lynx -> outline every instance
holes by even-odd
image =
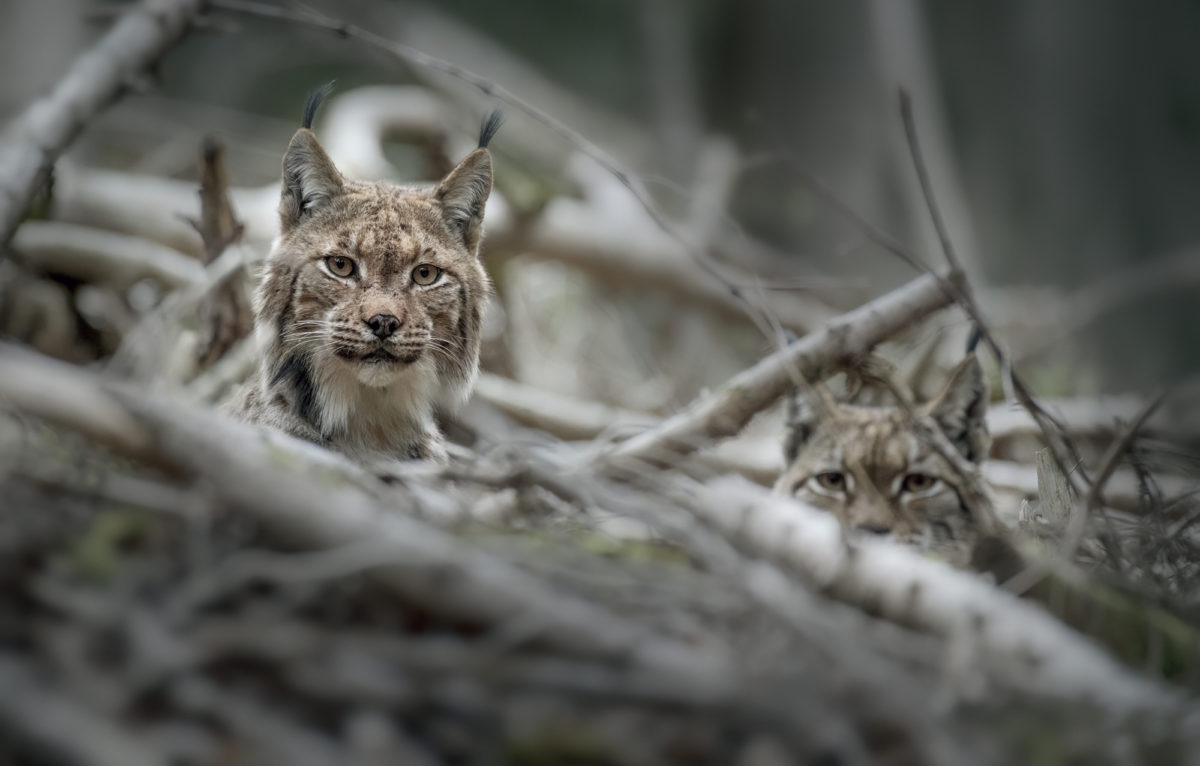
[[[840,404],[815,409],[806,396],[798,395],[790,402],[788,428],[784,449],[787,466],[776,483],[775,491],[833,513],[848,528],[862,533],[887,535],[960,565],[967,564],[981,531],[965,504],[960,475],[911,416],[928,416],[966,460],[977,465],[986,455],[989,442],[986,426],[987,384],[976,356],[972,353],[953,371],[941,392],[934,399],[912,410],[901,407],[869,407]]]
[[[228,407],[244,420],[270,426],[358,458],[443,459],[446,453],[434,416],[436,407],[457,404],[467,397],[477,376],[482,315],[492,287],[479,259],[484,207],[492,186],[492,162],[487,146],[500,124],[495,111],[483,123],[477,147],[435,187],[427,188],[350,180],[342,176],[311,131],[312,119],[327,89],[314,93],[306,103],[302,126],[293,136],[284,156],[280,217],[281,231],[268,257],[254,298],[255,334],[262,358],[257,376]]]

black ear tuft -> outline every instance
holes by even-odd
[[[787,400],[786,415],[786,428],[783,446],[785,460],[789,464],[795,460],[816,429],[818,417],[808,398],[797,389],[793,389]]]
[[[967,355],[974,353],[982,337],[982,328],[977,324],[973,324],[967,341],[965,353]]]
[[[333,89],[335,82],[331,81],[315,89],[308,94],[304,107],[302,125],[305,129],[311,129],[316,113],[324,100],[329,96]]]
[[[486,148],[501,126],[503,122],[503,116],[501,110],[497,108],[488,113],[481,126],[478,148]]]

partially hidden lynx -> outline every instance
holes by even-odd
[[[325,91],[317,91],[305,106],[303,125],[293,136],[284,156],[280,217],[281,231],[270,252],[254,299],[255,335],[261,357],[258,373],[226,406],[232,414],[326,446],[357,458],[443,459],[444,442],[435,420],[435,408],[458,404],[468,396],[477,376],[483,311],[492,289],[479,257],[484,207],[492,186],[492,162],[487,146],[499,126],[499,113],[493,112],[482,125],[478,146],[436,186],[426,188],[350,180],[342,176],[309,128]]]
[[[934,445],[913,416],[928,416],[966,460],[977,465],[986,456],[989,440],[986,424],[987,384],[976,356],[972,352],[954,370],[938,396],[912,410],[898,406],[872,407],[838,404],[819,408],[801,393],[789,402],[788,428],[784,449],[787,466],[776,483],[775,492],[791,496],[836,515],[847,528],[863,533],[886,535],[962,566],[967,564],[982,531],[966,504],[960,475]]]

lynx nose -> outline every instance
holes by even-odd
[[[856,525],[856,529],[860,531],[872,534],[881,535],[889,533],[891,530],[887,525],[876,523],[871,523],[861,523]]]
[[[400,326],[400,321],[396,316],[389,314],[377,314],[365,321],[375,335],[381,339],[388,338],[398,330]]]

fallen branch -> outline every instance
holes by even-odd
[[[1095,646],[1036,607],[1000,591],[978,577],[955,570],[888,541],[869,539],[848,548],[837,520],[830,515],[774,495],[736,478],[723,478],[710,483],[709,492],[689,505],[699,518],[764,557],[796,571],[836,597],[897,622],[934,632],[975,657],[978,664],[1000,660],[1012,669],[1011,681],[1024,674],[1024,681],[1043,693],[1083,697],[1124,710],[1170,704],[1175,694],[1131,674]],[[1036,672],[1015,671],[1036,666]]]
[[[18,117],[6,144],[0,151],[0,246],[7,244],[31,200],[45,181],[56,159],[92,118],[126,89],[134,86],[182,35],[204,6],[204,0],[147,0],[124,15],[94,47],[79,57],[51,93],[31,105]]]
[[[615,438],[623,433],[660,425],[661,420],[655,415],[620,408],[551,392],[488,373],[482,373],[476,384],[473,397],[499,410],[519,424],[534,428],[564,440],[589,440],[606,435]],[[712,473],[737,473],[765,486],[773,484],[782,468],[779,439],[743,438],[723,442],[694,456],[695,461]]]
[[[633,437],[602,455],[603,459],[615,465],[643,462],[661,464],[685,455],[701,447],[734,435],[755,415],[778,399],[796,380],[796,373],[805,381],[816,382],[833,373],[840,362],[865,353],[889,337],[952,302],[952,296],[944,286],[945,277],[936,274],[923,276],[855,310],[841,316],[765,359],[732,379],[715,391],[696,400],[684,410],[655,427]]]
[[[554,393],[489,373],[481,373],[474,390],[474,397],[497,408],[519,424],[538,429],[564,440],[590,440],[604,433],[620,429],[644,427],[657,424],[658,418],[649,414],[636,412]]]
[[[194,183],[156,176],[80,166],[63,161],[56,169],[55,190],[49,216],[54,220],[119,232],[155,241],[203,261],[205,248],[189,220],[196,212],[196,187]],[[265,258],[270,242],[277,233],[278,183],[262,186],[231,189],[232,204],[239,211],[244,225],[243,242],[261,258]]]
[[[658,416],[564,395],[485,372],[480,376],[473,396],[502,412],[518,424],[537,429],[564,440],[591,440],[606,434],[617,436],[628,429],[660,427],[662,422]],[[1075,439],[1109,437],[1119,430],[1119,421],[1133,419],[1145,404],[1141,396],[1125,395],[1110,397],[1042,400],[1042,405],[1055,416]],[[766,486],[772,484],[781,470],[781,433],[775,438],[739,438],[721,443],[697,456],[715,469],[735,472]],[[1041,439],[1042,431],[1027,410],[1005,403],[993,405],[987,412],[988,431],[994,446],[1024,438]],[[1035,470],[1025,464],[996,458],[983,463],[985,478],[996,489],[1027,497],[1037,497],[1039,484]],[[1108,485],[1104,500],[1111,509],[1137,513],[1141,504],[1137,477],[1130,471],[1118,471]],[[214,393],[243,378],[250,362],[244,362],[196,389],[197,401],[214,401]],[[1156,472],[1167,501],[1187,494],[1195,483],[1182,476]],[[1151,417],[1141,433],[1187,432],[1187,428],[1173,428],[1166,417]]]
[[[537,579],[446,534],[397,512],[345,478],[344,461],[315,446],[202,411],[173,406],[158,398],[101,381],[96,376],[4,344],[0,352],[6,375],[0,381],[0,402],[86,435],[127,455],[204,483],[222,505],[242,511],[281,539],[311,549],[325,549],[367,539],[392,548],[392,560],[401,563],[379,574],[403,595],[435,613],[468,620],[502,630],[514,630],[568,652],[632,662],[679,674],[696,695],[723,694],[729,682],[730,659],[711,647],[688,646],[669,638],[652,635],[606,610],[557,591]]]
[[[205,278],[203,267],[193,257],[146,239],[63,222],[28,221],[15,233],[11,242],[11,248],[22,263],[38,273],[62,275],[88,283],[124,289],[143,279],[152,279],[169,290],[201,284]]]

